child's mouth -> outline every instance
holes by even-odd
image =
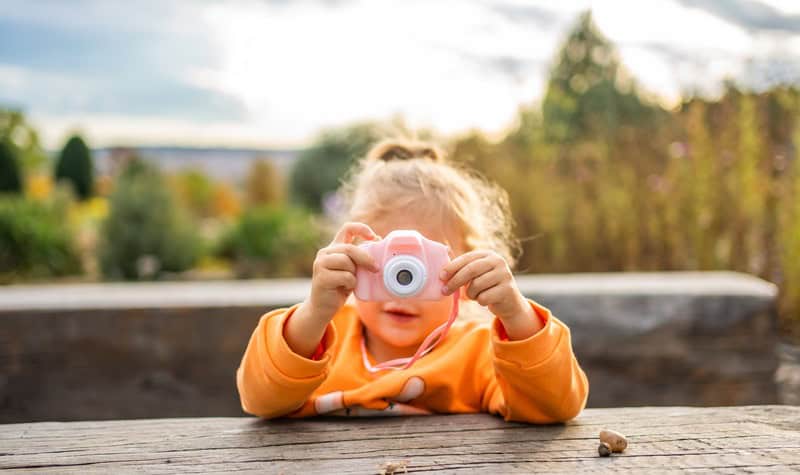
[[[385,314],[398,321],[407,322],[417,318],[418,314],[408,309],[393,306],[389,306],[383,310]]]

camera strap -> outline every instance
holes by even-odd
[[[373,373],[388,369],[397,370],[407,369],[417,360],[428,353],[444,339],[450,328],[455,321],[458,314],[459,302],[461,291],[459,287],[453,294],[453,304],[450,315],[447,321],[432,331],[421,344],[414,355],[410,357],[395,359],[380,363],[373,366],[368,359],[363,334],[361,340],[361,346],[362,358],[364,366],[368,371]]]

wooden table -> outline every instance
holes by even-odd
[[[57,473],[126,472],[172,473],[248,471],[263,473],[379,473],[384,462],[407,462],[408,474],[432,471],[502,473],[611,471],[643,473],[647,472],[694,471],[722,473],[750,471],[765,472],[800,471],[800,406],[748,406],[719,408],[662,407],[651,408],[589,409],[567,425],[539,426],[509,423],[488,415],[472,415],[366,419],[322,419],[263,421],[252,418],[202,418],[56,423],[51,422],[0,425],[0,470],[23,472],[38,470]],[[598,434],[605,427],[627,434],[629,445],[624,453],[601,459],[597,454]]]

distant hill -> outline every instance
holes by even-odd
[[[268,159],[286,176],[302,149],[256,149],[234,148],[204,148],[157,146],[146,146],[144,147],[110,147],[94,149],[93,154],[97,170],[100,175],[112,174],[119,161],[134,154],[154,163],[166,172],[171,173],[188,169],[199,169],[216,179],[236,183],[241,182],[245,177],[252,161],[259,159]]]

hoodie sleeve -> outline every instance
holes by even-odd
[[[535,313],[546,324],[539,332],[524,340],[508,341],[501,321],[496,317],[492,326],[492,340],[494,375],[490,380],[483,397],[483,411],[501,415],[505,420],[535,423],[547,423],[564,422],[577,416],[586,405],[589,387],[587,377],[579,365],[572,351],[570,333],[568,327],[552,315],[549,310],[530,300]]]
[[[290,308],[274,310],[262,316],[249,341],[236,375],[237,386],[242,408],[247,413],[266,418],[272,418],[286,415],[300,408],[315,390],[327,378],[332,358],[331,350],[334,346],[337,338],[334,326],[329,324],[322,341],[325,351],[318,360],[305,358],[293,352],[286,341],[283,334],[284,325],[298,307],[296,305]]]

